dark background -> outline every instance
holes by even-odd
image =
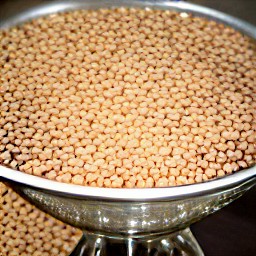
[[[194,224],[191,228],[194,234],[197,238],[206,256],[255,256],[256,254],[256,186],[242,197],[230,205],[210,216],[198,223]],[[256,25],[256,0],[192,0],[188,2],[192,2],[214,8],[238,17]],[[51,0],[0,0],[0,20],[12,15],[39,3],[48,2]]]

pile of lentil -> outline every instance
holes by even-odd
[[[0,184],[0,256],[25,256],[29,255],[34,256],[65,256],[69,254],[78,242],[83,233],[79,230],[71,227],[62,223],[42,212],[24,200],[8,187],[1,183]]]
[[[20,26],[1,31],[0,55],[1,61],[1,129],[0,162],[15,169],[31,174],[62,182],[89,186],[108,187],[155,187],[179,185],[200,182],[234,172],[255,164],[256,72],[255,68],[256,58],[255,43],[248,37],[227,26],[206,19],[172,11],[117,8],[92,11],[82,10],[51,15],[33,20]]]

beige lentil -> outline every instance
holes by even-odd
[[[0,251],[0,255],[7,256],[29,255],[34,256],[41,255],[50,256],[65,256],[69,254],[79,240],[82,234],[80,230],[71,227],[49,216],[27,202],[19,196],[13,191],[2,183],[0,183]]]
[[[82,10],[47,16],[33,20],[18,27],[14,27],[0,32],[0,67],[1,77],[0,100],[1,107],[0,130],[1,142],[0,163],[27,173],[58,181],[88,186],[111,187],[148,187],[171,186],[199,182],[234,172],[247,167],[255,163],[256,71],[255,67],[256,61],[255,43],[245,36],[233,29],[209,20],[189,15],[185,17],[173,11],[145,10],[119,8],[114,10],[104,10],[90,11]]]

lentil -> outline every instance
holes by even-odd
[[[212,21],[190,15],[183,16],[173,11],[117,8],[112,10],[104,9],[92,11],[82,10],[46,16],[0,32],[0,66],[1,78],[0,99],[1,109],[0,130],[1,140],[0,163],[27,173],[63,182],[89,186],[112,187],[155,187],[179,185],[199,182],[234,172],[247,167],[255,163],[255,127],[256,107],[255,94],[256,60],[255,43],[245,36],[233,29]]]
[[[65,224],[42,212],[30,204],[9,188],[2,183],[0,183],[0,203],[1,207],[0,216],[1,220],[0,225],[0,255],[13,256],[20,255],[24,256],[29,255],[37,256],[42,255],[48,256],[52,255],[65,256],[71,252],[82,235],[81,231]]]

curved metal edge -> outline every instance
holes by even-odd
[[[132,0],[128,1],[124,0],[101,1],[97,0],[93,3],[89,3],[85,1],[72,1],[56,2],[38,5],[16,15],[4,21],[0,22],[0,29],[6,29],[12,26],[20,24],[37,17],[44,16],[49,14],[53,14],[59,12],[84,8],[99,8],[99,3],[101,6],[101,8],[114,7],[126,6],[127,7],[148,7],[154,9],[154,8],[165,9],[169,9],[181,12],[182,11],[186,12],[190,12],[197,15],[202,16],[221,22],[230,26],[242,32],[255,39],[256,39],[256,27],[249,23],[240,19],[222,12],[210,8],[195,4],[185,2],[181,1],[181,2],[166,1],[160,0],[161,1],[149,0],[146,1],[142,0]]]
[[[87,187],[57,182],[38,177],[0,166],[0,178],[4,181],[19,183],[41,190],[47,191],[50,193],[58,193],[64,196],[87,197],[91,197],[97,199],[104,199],[132,201],[170,200],[185,197],[191,197],[195,195],[221,191],[249,182],[255,182],[256,178],[256,166],[225,177],[201,183],[174,187],[160,188],[129,189],[99,188]],[[96,0],[92,3],[76,1],[57,2],[40,5],[32,8],[20,14],[0,23],[0,28],[3,29],[16,25],[37,17],[62,11],[72,10],[82,8],[89,8],[98,7],[100,2],[102,8],[107,7],[127,6],[128,7],[143,7],[167,9],[188,12],[216,20],[223,23],[231,26],[256,39],[256,30],[255,26],[234,17],[218,11],[202,6],[184,2],[156,1],[150,1],[134,0],[130,1],[118,0],[104,2]]]
[[[205,182],[194,184],[171,187],[157,188],[133,188],[129,189],[125,188],[108,188],[88,187],[77,185],[62,183],[31,175],[14,170],[1,166],[0,169],[0,178],[1,176],[3,181],[20,183],[40,190],[44,190],[49,193],[57,193],[63,196],[68,196],[99,199],[124,200],[124,201],[167,200],[185,198],[223,191],[243,184],[248,182],[255,183],[256,179],[256,166],[238,172],[224,177]]]

